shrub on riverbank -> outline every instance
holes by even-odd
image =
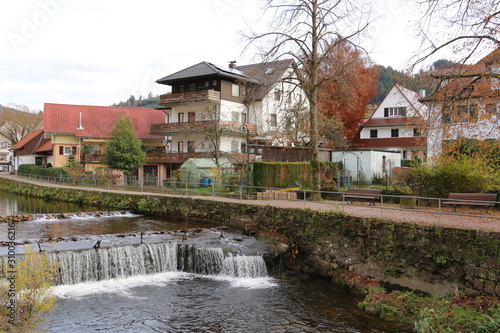
[[[51,288],[53,284],[52,274],[53,268],[44,254],[39,253],[35,253],[32,249],[28,249],[21,260],[17,257],[13,260],[9,260],[3,268],[4,275],[0,285],[0,322],[0,331],[13,332],[33,332],[45,321],[44,314],[54,310],[55,306],[56,298],[51,295]]]
[[[359,304],[360,308],[373,315],[377,315],[388,320],[410,323],[415,325],[415,330],[419,333],[446,332],[455,333],[495,333],[500,331],[500,300],[495,297],[463,297],[458,294],[453,297],[438,298],[431,296],[422,296],[410,291],[405,292],[395,291],[388,293],[383,289],[379,288],[371,288],[364,301]]]

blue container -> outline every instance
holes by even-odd
[[[201,180],[201,186],[206,188],[211,186],[212,181],[211,179],[207,177],[203,177]]]

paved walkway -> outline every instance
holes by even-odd
[[[353,205],[340,202],[331,201],[317,202],[303,201],[277,200],[250,200],[235,198],[229,198],[206,196],[195,196],[191,195],[190,197],[202,200],[239,203],[265,206],[266,205],[288,208],[308,208],[312,210],[323,211],[327,211],[338,210],[350,215],[362,217],[374,217],[403,222],[437,226],[500,232],[500,218],[474,216],[467,216],[452,214],[442,214],[420,210],[411,210],[391,209],[390,207],[370,206],[361,204]],[[17,181],[44,186],[67,188],[101,192],[120,193],[125,193],[141,195],[151,195],[177,197],[183,197],[183,195],[169,194],[151,193],[140,191],[128,191],[116,189],[97,188],[89,187],[78,187],[29,179],[8,174],[0,173],[0,177],[11,179]]]

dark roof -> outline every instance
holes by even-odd
[[[209,62],[204,61],[197,64],[184,69],[177,72],[169,75],[156,81],[157,83],[164,84],[168,85],[175,82],[193,78],[198,78],[214,76],[220,76],[228,78],[235,80],[241,80],[248,81],[254,83],[259,83],[254,79],[246,75],[237,69],[227,67],[213,64]]]
[[[51,151],[52,144],[50,139],[44,139],[44,130],[36,130],[28,135],[15,145],[9,149],[14,150],[16,156],[24,155],[33,155],[37,153],[46,152]]]
[[[254,92],[252,97],[258,100],[264,98],[274,86],[278,82],[282,79],[286,71],[290,68],[295,66],[295,62],[290,59],[276,61],[239,66],[235,67],[242,72],[258,81],[260,85],[256,91]]]

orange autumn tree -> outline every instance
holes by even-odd
[[[373,65],[362,55],[361,51],[346,43],[340,43],[330,51],[330,55],[321,68],[321,75],[324,81],[320,87],[318,97],[320,111],[325,120],[326,127],[321,130],[323,139],[327,141],[325,145],[338,147],[343,140],[344,145],[352,139],[361,123],[366,117],[366,107],[368,103],[377,92],[377,82],[379,75],[378,67]],[[331,123],[337,124],[337,137],[332,137]]]

